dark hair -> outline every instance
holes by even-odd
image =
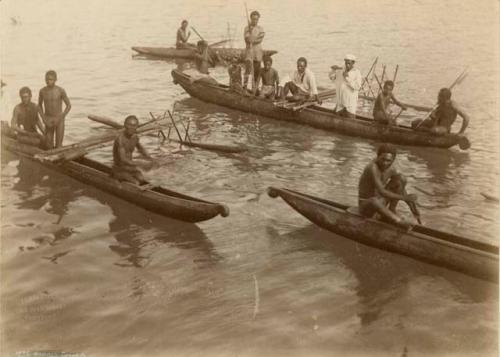
[[[32,95],[32,93],[29,87],[25,86],[23,87],[19,90],[19,94],[20,96],[24,93],[29,93],[27,94]]]
[[[394,82],[392,80],[388,80],[384,82],[384,87],[389,86],[394,87]]]
[[[250,14],[250,18],[251,17],[255,15],[259,17],[260,19],[260,14],[259,12],[255,10],[256,11],[252,11]]]
[[[187,24],[188,22],[185,18],[183,21],[182,19],[181,25],[185,23]]]
[[[271,57],[272,56],[265,55],[267,56],[263,56],[263,63],[270,62],[272,63],[273,61]]]
[[[203,45],[204,46],[208,46],[208,43],[207,42],[203,40],[199,40],[197,43],[198,48],[199,47]]]
[[[450,89],[446,88],[441,88],[439,92],[439,97],[443,98],[443,99],[447,100],[451,99],[452,94]]]
[[[56,78],[57,80],[57,74],[54,70],[50,70],[46,72],[45,77],[46,79],[48,76],[52,76]]]
[[[377,150],[377,156],[379,156],[386,153],[389,153],[393,155],[393,157],[396,157],[396,150],[394,146],[390,144],[386,143],[384,143],[380,145]]]
[[[299,57],[297,61],[297,63],[302,62],[304,62],[307,67],[307,59],[304,57]]]
[[[133,120],[137,121],[137,123],[139,122],[138,118],[134,115],[130,115],[126,117],[124,121],[124,125],[125,124],[129,121]]]

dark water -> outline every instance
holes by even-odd
[[[20,87],[29,84],[36,94],[43,85],[43,73],[52,68],[58,71],[60,85],[66,89],[74,106],[67,120],[67,144],[106,130],[85,119],[89,113],[121,118],[132,112],[147,120],[149,111],[160,114],[176,102],[176,114],[191,119],[192,140],[223,143],[242,142],[251,149],[243,155],[224,155],[159,143],[153,136],[141,139],[152,153],[171,162],[146,174],[151,181],[190,195],[228,204],[232,215],[193,225],[163,218],[14,156],[2,155],[1,196],[1,271],[2,353],[49,350],[79,352],[94,356],[223,355],[276,355],[485,356],[497,355],[498,286],[403,257],[362,246],[317,228],[279,200],[272,200],[264,193],[267,186],[284,186],[350,204],[356,203],[358,176],[374,154],[376,143],[228,110],[192,99],[171,81],[170,73],[177,63],[132,58],[131,45],[171,45],[179,21],[186,17],[209,42],[224,37],[228,24],[238,32],[235,46],[242,46],[241,34],[245,21],[244,5],[226,1],[54,1],[1,1],[2,25],[2,108],[3,119],[9,119]],[[256,2],[248,3],[249,9],[259,8],[266,33],[265,47],[278,50],[274,64],[282,76],[292,71],[296,58],[305,54],[322,87],[330,86],[326,72],[348,52],[358,56],[357,66],[365,73],[376,55],[392,70],[400,64],[396,92],[401,100],[432,105],[438,89],[449,84],[468,65],[469,77],[453,94],[472,118],[468,134],[473,147],[468,151],[400,147],[397,166],[409,177],[409,190],[418,193],[425,225],[498,245],[498,205],[484,200],[480,192],[498,195],[498,62],[499,58],[498,1],[468,2],[415,0],[402,3],[376,1]],[[92,156],[109,163],[111,153],[103,148]],[[225,68],[217,68],[213,76],[227,82]]]

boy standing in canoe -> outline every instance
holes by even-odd
[[[408,109],[396,99],[393,94],[394,82],[390,80],[386,80],[384,84],[382,92],[378,96],[375,101],[373,112],[373,116],[375,121],[383,124],[396,125],[395,120],[389,110],[389,106],[391,101],[395,104],[399,106],[403,111]]]
[[[124,129],[117,137],[114,142],[113,149],[113,159],[112,176],[119,181],[128,182],[136,184],[142,184],[145,180],[137,164],[132,157],[134,150],[137,148],[140,153],[154,165],[156,163],[139,141],[139,137],[136,133],[139,123],[138,118],[134,115],[128,115],[124,122]]]
[[[244,39],[246,44],[245,59],[246,67],[243,86],[246,90],[249,78],[253,68],[252,78],[253,76],[252,90],[255,90],[257,84],[256,82],[259,76],[263,52],[261,44],[265,35],[262,27],[257,25],[260,18],[260,13],[257,11],[252,11],[247,25],[244,30]]]
[[[46,146],[47,149],[51,149],[55,147],[61,147],[63,142],[65,126],[65,118],[71,109],[71,104],[65,90],[61,87],[54,85],[57,80],[57,75],[55,71],[49,70],[45,76],[46,86],[40,90],[38,104],[41,116],[46,128],[45,132]],[[65,106],[64,112],[62,109],[63,102]]]
[[[391,145],[387,144],[382,144],[377,151],[377,158],[375,159],[366,166],[360,178],[359,183],[358,201],[360,213],[367,218],[371,218],[377,213],[381,215],[383,219],[406,228],[411,226],[411,223],[405,220],[396,213],[396,208],[398,201],[405,201],[411,207],[415,207],[416,197],[414,194],[407,194],[405,190],[406,180],[402,174],[398,173],[393,164],[395,160],[396,152],[395,148]]]

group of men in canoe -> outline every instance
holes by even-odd
[[[260,15],[258,11],[253,11],[250,16],[250,20],[244,31],[244,38],[246,45],[243,81],[242,80],[242,69],[237,58],[228,65],[229,89],[246,96],[254,95],[271,100],[285,100],[300,103],[313,102],[321,105],[322,101],[317,88],[316,79],[312,70],[308,68],[308,63],[305,57],[298,58],[293,76],[281,86],[278,72],[272,66],[272,57],[263,56],[262,44],[265,34],[259,23]],[[420,220],[415,194],[406,194],[406,178],[394,168],[396,149],[391,144],[383,144],[378,148],[377,155],[365,168],[359,180],[358,194],[359,213],[366,217],[378,216],[383,220],[405,227],[411,226],[410,222],[396,214],[396,207],[399,201],[406,202],[415,217]],[[356,57],[348,53],[344,58],[344,66],[333,65],[328,77],[335,84],[336,96],[335,112],[345,118],[356,118],[359,95],[363,82],[361,72],[355,67]],[[452,125],[459,114],[463,119],[459,134],[463,134],[469,123],[469,117],[451,98],[451,91],[446,87],[439,91],[437,105],[427,118],[414,120],[411,126],[416,130],[427,130],[439,134],[450,133]],[[400,107],[402,111],[407,110],[406,106],[397,100],[393,92],[395,85],[394,81],[386,80],[373,104],[373,119],[381,125],[396,125],[396,117],[388,109],[392,103]],[[177,48],[185,48],[189,35],[186,31],[188,21],[184,20],[177,34]],[[210,63],[204,66],[197,65],[207,76]],[[248,86],[250,74],[253,80],[249,90]],[[204,43],[204,51],[208,52],[208,44]],[[198,56],[199,61],[204,56]]]
[[[61,147],[63,142],[65,127],[65,119],[71,108],[71,104],[65,90],[61,87],[56,85],[57,77],[57,73],[52,70],[48,70],[45,75],[46,86],[39,91],[38,105],[32,102],[32,93],[30,87],[22,87],[19,91],[21,102],[15,106],[11,122],[11,127],[16,130],[19,139],[28,141],[32,140],[39,141],[45,149],[49,149]],[[63,103],[65,107],[63,111]]]
[[[321,96],[319,95],[315,76],[312,70],[308,68],[308,63],[306,57],[300,57],[297,61],[297,67],[291,78],[287,79],[282,88],[278,73],[272,66],[272,57],[263,56],[262,44],[265,34],[263,28],[259,25],[260,15],[259,11],[252,11],[247,25],[244,29],[244,37],[246,48],[244,59],[244,72],[242,81],[242,69],[239,64],[240,59],[236,58],[229,64],[228,71],[230,88],[243,95],[255,95],[271,100],[285,100],[299,103],[310,102],[322,104]],[[362,86],[363,78],[360,71],[355,67],[356,57],[348,53],[344,58],[344,66],[332,65],[329,77],[334,83],[336,91],[336,104],[335,111],[341,116],[355,119],[358,105],[359,91]],[[444,88],[438,93],[438,104],[427,118],[414,120],[411,126],[416,130],[426,130],[439,134],[450,133],[452,126],[458,115],[462,117],[462,125],[458,134],[463,134],[469,123],[469,117],[451,98],[451,90]],[[398,101],[393,94],[395,83],[389,80],[384,82],[380,92],[377,97],[373,109],[373,117],[376,122],[385,125],[396,125],[396,116],[391,113],[389,108],[391,103],[399,106],[402,111],[407,109],[405,105]],[[199,41],[197,47],[197,68],[204,76],[195,78],[217,83],[214,79],[209,76],[208,68],[215,64],[214,53],[205,41]],[[192,48],[195,46],[188,43],[190,33],[187,29],[188,24],[187,20],[183,20],[177,32],[176,48]],[[251,89],[248,89],[249,79],[252,75]]]

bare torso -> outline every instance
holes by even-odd
[[[40,90],[39,101],[40,106],[43,104],[43,111],[46,116],[60,116],[63,112],[62,106],[64,101],[67,99],[67,95],[64,89],[58,86],[50,87],[46,86]]]

